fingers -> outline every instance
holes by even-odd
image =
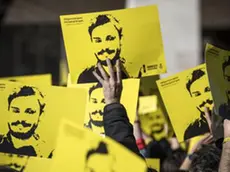
[[[203,144],[209,144],[213,142],[213,135],[211,134],[209,134],[203,138],[202,143]]]
[[[208,139],[207,137],[207,141],[206,139],[204,144],[210,144],[214,142],[214,138],[212,134]]]
[[[101,84],[102,86],[104,82],[104,80],[95,72],[97,71],[93,71],[93,74]]]
[[[115,78],[112,64],[111,63],[110,59],[107,58],[106,60],[108,68],[109,68],[110,79],[113,81],[115,81]]]
[[[97,66],[104,80],[108,81],[109,79],[108,75],[107,74],[100,63],[98,63]]]
[[[117,79],[117,83],[120,84],[122,83],[122,75],[121,68],[121,64],[120,60],[117,60],[116,63],[116,71]]]
[[[212,127],[212,123],[209,111],[210,110],[206,107],[204,107],[205,117],[209,127],[210,132],[212,132],[211,125]]]

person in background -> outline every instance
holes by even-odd
[[[145,140],[144,140],[142,131],[140,125],[140,121],[137,113],[136,118],[136,120],[135,118],[133,129],[134,127],[134,134],[136,141],[136,143],[140,152],[142,155],[142,156],[146,157],[146,147]]]
[[[160,159],[161,164],[162,163],[166,157],[171,155],[172,152],[171,147],[171,146],[168,140],[164,137],[158,141],[157,141],[153,138],[147,135],[142,131],[141,127],[141,123],[140,118],[138,114],[136,114],[136,118],[134,124],[134,134],[136,141],[138,147],[141,154],[146,158],[155,158]],[[139,96],[143,96],[142,92],[139,92]],[[147,145],[146,142],[147,138],[150,142]],[[154,123],[156,123],[155,121]],[[139,107],[139,104],[138,105]]]
[[[160,159],[161,164],[165,159],[166,157],[171,155],[172,152],[170,143],[169,143],[167,139],[164,138],[159,141],[152,140],[152,137],[151,140],[146,146],[145,142],[145,138],[143,137],[147,137],[149,136],[145,136],[141,129],[138,115],[137,114],[136,119],[134,125],[134,137],[135,135],[137,145],[141,154],[146,158],[156,158]]]
[[[143,157],[146,157],[146,150],[145,147],[146,149],[145,139],[144,141],[142,130],[140,126],[140,122],[139,117],[137,112],[136,114],[136,115],[133,128],[134,128],[134,135],[136,142],[137,145],[139,150]],[[138,113],[139,105],[139,100],[137,106],[137,111]],[[143,93],[139,92],[139,96],[143,95],[141,94]]]
[[[219,172],[229,172],[230,170],[230,155],[229,157],[230,153],[230,120],[226,119],[224,119],[224,138],[222,152],[221,160],[220,161]]]
[[[218,172],[218,169],[220,161],[221,154],[221,150],[214,145],[210,144],[212,145],[207,144],[209,145],[202,145],[202,147],[197,151],[193,154],[191,158],[192,158],[191,166],[189,170],[189,172]]]
[[[180,148],[172,152],[172,154],[166,157],[167,158],[163,161],[161,169],[162,172],[178,172],[186,156],[186,152]]]

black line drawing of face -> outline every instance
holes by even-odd
[[[103,119],[104,111],[105,101],[103,93],[103,90],[100,84],[97,84],[90,88],[89,93],[89,112],[90,122],[94,125],[98,127],[103,127]]]
[[[186,84],[186,87],[195,104],[196,104],[196,108],[200,111],[201,114],[204,114],[204,107],[206,107],[211,108],[213,101],[211,98],[210,92],[210,88],[208,84],[208,79],[207,81],[206,73],[204,69],[197,69],[192,72],[191,76]]]
[[[106,57],[110,59],[113,65],[115,65],[116,60],[120,58],[121,47],[122,33],[122,27],[120,27],[120,23],[119,22],[116,18],[111,15],[107,14],[102,14],[104,15],[99,15],[94,19],[92,20],[91,24],[88,29],[89,35],[94,48],[94,53],[97,59],[102,65],[107,66],[106,59]]]
[[[160,114],[156,114],[155,118],[155,122],[153,122],[151,127],[152,131],[151,129],[152,133],[152,136],[155,136],[159,134],[163,134],[161,133],[164,132],[165,127],[164,123],[165,125],[165,120],[161,118],[163,117],[160,116]]]
[[[9,95],[8,100],[8,110],[10,117],[8,123],[9,133],[16,138],[23,140],[29,139],[35,132],[38,126],[40,117],[44,111],[45,105],[45,103],[43,103],[44,96],[42,94],[37,88],[28,86],[23,86],[20,90]]]
[[[158,113],[156,113],[152,112],[152,113],[145,114],[145,115],[147,119],[147,120],[145,124],[146,126],[147,124],[150,131],[151,131],[151,135],[153,135],[153,136],[157,134],[159,134],[163,132],[165,127],[165,122],[166,122],[162,114]]]
[[[86,159],[85,172],[115,172],[114,167],[113,168],[115,161],[115,157],[109,153],[107,146],[107,144],[101,141],[96,149],[92,149],[88,151],[86,155]],[[100,165],[99,164],[100,162],[104,162]]]
[[[226,83],[225,85],[227,86],[226,89],[226,95],[229,102],[230,100],[230,55],[228,58],[222,65],[223,76]]]

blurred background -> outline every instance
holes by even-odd
[[[16,0],[0,0],[0,56],[1,60],[0,65],[0,77],[22,75],[51,73],[53,77],[53,85],[64,85],[66,82],[68,70],[59,19],[60,15],[65,14],[84,13],[89,12],[111,10],[155,4],[159,6],[162,33],[168,69],[168,74],[162,76],[162,77],[196,66],[204,61],[204,51],[205,43],[209,42],[221,48],[230,50],[230,0],[177,0],[119,0],[115,1],[101,0]]]

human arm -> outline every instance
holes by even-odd
[[[200,149],[202,145],[206,144],[210,144],[213,140],[213,138],[212,134],[208,133],[203,136],[198,136],[197,139],[195,138],[192,139],[196,139],[195,143],[189,146],[192,148],[189,149],[186,157],[180,168],[180,170],[182,170],[186,171],[190,169],[192,162],[192,157],[195,152]]]
[[[114,73],[112,65],[110,60],[108,59],[106,60],[109,68],[110,77],[108,75],[103,68],[99,62],[98,67],[98,68],[100,72],[102,77],[101,77],[95,72],[93,72],[94,75],[102,85],[104,94],[105,100],[106,105],[104,109],[104,114],[103,118],[104,124],[105,135],[115,140],[123,145],[138,155],[141,156],[137,147],[134,135],[133,134],[133,126],[130,124],[125,107],[121,104],[120,103],[120,99],[122,91],[121,65],[119,60],[117,60],[116,65],[116,73]]]
[[[220,164],[219,168],[219,172],[229,172],[230,170],[230,141],[227,141],[226,139],[229,138],[230,138],[230,120],[226,119],[224,121],[224,137],[225,139],[226,141],[227,142],[223,143],[223,147],[222,152]]]
[[[210,133],[208,133],[203,136],[199,136],[191,139],[190,142],[190,149],[188,151],[187,156],[182,164],[180,168],[180,170],[184,170],[186,171],[190,169],[192,162],[192,156],[196,151],[200,149],[203,144],[211,144],[209,143],[213,142],[212,128],[211,129],[212,123],[210,115],[209,110],[208,108],[205,108],[205,117],[209,127]]]
[[[141,154],[145,157],[146,157],[146,146],[145,141],[143,137],[142,128],[141,130],[141,125],[138,113],[137,112],[133,127],[134,129],[134,136],[136,140],[136,143]]]

